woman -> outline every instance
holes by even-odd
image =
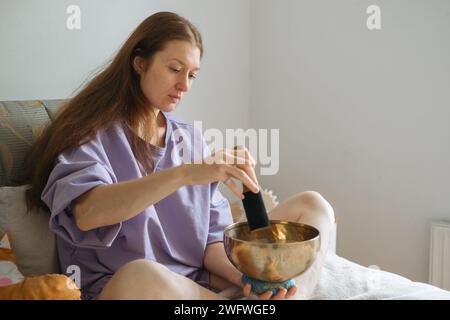
[[[51,210],[50,227],[56,234],[59,257],[62,271],[73,265],[80,267],[82,299],[223,299],[218,292],[232,285],[242,287],[244,295],[248,296],[252,288],[250,283],[242,284],[243,275],[228,261],[222,241],[224,228],[233,222],[228,201],[219,193],[218,182],[224,182],[237,196],[242,198],[242,192],[230,178],[238,179],[254,193],[259,190],[254,170],[255,163],[246,149],[224,150],[215,157],[231,156],[234,164],[203,162],[196,164],[182,163],[176,149],[175,132],[181,130],[191,137],[195,136],[194,127],[172,118],[170,114],[191,86],[199,70],[203,51],[201,35],[189,21],[173,13],[160,12],[145,19],[130,36],[108,67],[96,76],[74,97],[63,106],[55,119],[34,144],[29,163],[32,188],[27,192],[28,208],[42,207]],[[296,279],[300,287],[280,288],[273,297],[270,290],[259,295],[259,299],[307,298],[313,290],[323,259],[333,215],[331,206],[316,192],[306,192],[294,196],[270,212],[271,218],[294,220],[314,225],[322,232],[323,245],[317,261],[302,278]],[[202,156],[205,160],[208,155],[205,151]],[[203,150],[207,149],[202,137]]]

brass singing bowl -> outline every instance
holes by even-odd
[[[247,221],[232,224],[224,230],[224,243],[226,254],[233,265],[247,276],[260,280],[268,282],[283,282],[298,276],[305,272],[314,262],[320,249],[320,232],[315,228],[309,225],[294,222],[278,220],[270,220],[270,226],[250,231]]]

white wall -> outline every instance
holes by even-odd
[[[285,0],[281,1],[256,0],[251,2],[251,47],[250,126],[260,128],[280,128],[280,170],[278,175],[261,178],[284,199],[295,192],[306,190],[317,190],[331,202],[338,218],[337,253],[366,266],[377,265],[384,270],[395,272],[418,281],[428,281],[429,223],[432,218],[450,218],[450,143],[450,1],[316,1]],[[382,30],[370,32],[366,27],[366,9],[371,3],[381,6]]]

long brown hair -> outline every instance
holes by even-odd
[[[200,58],[204,55],[201,35],[194,25],[184,18],[174,13],[168,12],[158,12],[145,19],[134,31],[122,46],[109,64],[89,81],[80,92],[65,102],[60,108],[53,122],[47,124],[42,132],[33,144],[25,165],[26,176],[31,187],[26,193],[27,209],[31,210],[39,208],[48,209],[46,205],[41,199],[41,194],[55,165],[57,157],[62,153],[76,148],[94,138],[98,130],[111,126],[118,120],[123,120],[134,133],[141,129],[146,135],[143,140],[135,134],[129,135],[131,148],[136,158],[147,172],[151,172],[154,165],[150,155],[150,146],[145,142],[154,132],[156,120],[153,112],[149,112],[148,101],[140,88],[140,78],[133,66],[133,61],[136,56],[140,56],[150,61],[155,53],[164,50],[166,43],[172,40],[183,40],[188,41],[200,49]]]

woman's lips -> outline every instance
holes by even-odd
[[[172,102],[177,102],[181,99],[178,97],[176,97],[169,95],[170,99],[171,97]]]

